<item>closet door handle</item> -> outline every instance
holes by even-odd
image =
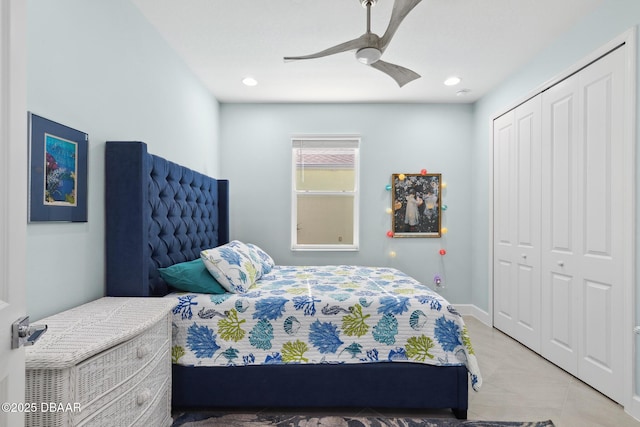
[[[564,267],[564,261],[560,260],[558,262],[557,260],[557,265],[561,267]]]
[[[525,259],[527,258],[527,254],[523,253],[522,252],[521,256],[524,260]]]

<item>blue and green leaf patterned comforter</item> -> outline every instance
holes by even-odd
[[[276,266],[245,294],[204,294],[176,293],[166,296],[176,299],[173,321],[174,334],[172,354],[174,363],[191,366],[212,366],[305,363],[348,363],[409,362],[436,365],[467,365],[473,388],[479,390],[482,380],[467,329],[461,316],[445,299],[411,277],[393,268],[344,266]]]

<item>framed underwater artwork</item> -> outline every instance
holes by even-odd
[[[87,169],[88,135],[85,133],[29,112],[29,222],[50,221],[87,222]]]
[[[392,174],[392,229],[394,237],[441,237],[441,174]]]

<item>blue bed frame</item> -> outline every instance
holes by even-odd
[[[117,142],[106,142],[106,296],[165,296],[170,290],[158,275],[158,268],[198,258],[200,251],[229,242],[229,183],[225,180],[216,180],[147,152],[147,145],[142,142]],[[456,418],[466,419],[468,404],[468,373],[465,366],[434,366],[419,364],[386,362],[382,363],[331,365],[279,365],[224,367],[191,367],[172,365],[172,405],[174,409],[255,408],[339,408],[434,409],[451,408]]]

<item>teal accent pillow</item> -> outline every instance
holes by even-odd
[[[213,294],[221,294],[226,292],[224,288],[214,279],[205,266],[202,258],[191,261],[176,264],[166,268],[158,268],[161,278],[171,286],[177,289],[189,292]]]

